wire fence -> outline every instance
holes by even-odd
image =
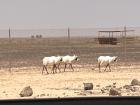
[[[66,54],[71,55],[75,54],[79,56],[80,57],[80,61],[78,61],[78,64],[81,65],[87,64],[91,65],[95,65],[97,62],[97,57],[103,55],[115,56],[113,55],[119,56],[119,63],[122,64],[128,65],[133,64],[133,65],[140,64],[140,39],[136,34],[132,33],[126,37],[126,43],[124,43],[124,37],[120,37],[119,36],[117,45],[103,44],[99,44],[99,42],[97,36],[98,36],[97,32],[99,29],[95,32],[89,31],[83,33],[82,34],[83,30],[82,32],[75,29],[71,29],[67,30],[68,29],[63,30],[61,29],[65,34],[54,32],[50,28],[50,34],[52,31],[53,35],[58,34],[54,37],[50,37],[52,36],[47,37],[47,34],[39,33],[41,31],[37,31],[33,33],[28,33],[26,29],[25,31],[24,29],[26,36],[23,37],[23,31],[17,31],[19,32],[12,30],[10,32],[10,41],[9,38],[9,32],[7,29],[7,35],[4,36],[6,37],[0,38],[0,64],[1,69],[5,69],[6,68],[10,70],[12,69],[10,68],[21,68],[26,67],[27,71],[30,67],[41,67],[42,65],[42,61],[43,57],[47,56],[68,55]],[[68,36],[68,30],[69,32],[69,39]],[[90,29],[86,29],[84,30],[88,30]],[[48,33],[48,31],[45,32]],[[2,34],[1,32],[0,35]],[[37,37],[35,36],[38,35]],[[80,33],[81,33],[80,37]]]

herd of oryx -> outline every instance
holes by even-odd
[[[43,60],[43,66],[42,73],[43,75],[43,71],[46,70],[47,74],[49,74],[48,71],[47,67],[49,66],[47,65],[52,65],[52,72],[55,73],[56,73],[58,68],[59,72],[61,72],[59,66],[61,65],[59,64],[64,64],[64,72],[68,64],[70,66],[73,71],[74,71],[72,64],[73,63],[75,62],[73,61],[78,61],[79,59],[79,57],[75,55],[71,56],[69,55],[65,55],[67,56],[56,56],[44,57]],[[104,64],[106,66],[104,71],[106,71],[106,69],[108,66],[111,73],[110,63],[117,61],[118,56],[111,56],[113,57],[109,56],[99,56],[98,58],[98,62],[99,72],[101,72],[101,71],[100,69],[102,64]]]

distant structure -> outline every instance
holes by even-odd
[[[34,37],[35,39],[34,35],[31,35],[32,40]]]
[[[38,38],[36,39],[41,38],[42,38],[42,35],[35,35],[37,36],[31,35],[32,40],[34,38]]]
[[[117,45],[118,42],[117,37],[114,37],[114,33],[120,33],[118,34],[126,39],[126,33],[132,31],[136,31],[134,30],[126,30],[126,27],[124,27],[124,30],[118,30],[120,31],[116,30],[102,31],[98,31],[98,38],[99,44],[106,44]],[[108,36],[104,36],[100,35],[103,33],[108,33]]]
[[[36,38],[42,38],[42,35],[36,35]]]

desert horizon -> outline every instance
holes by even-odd
[[[15,38],[17,37],[22,38],[26,37],[27,38],[31,37],[32,35],[36,36],[34,35],[43,35],[41,36],[45,38],[50,37],[67,37],[68,35],[68,28],[69,28],[71,37],[98,37],[98,31],[123,31],[124,29],[124,27],[113,27],[107,28],[109,27],[103,28],[102,27],[100,28],[72,28],[71,27],[63,28],[48,28],[44,29],[46,28],[38,29],[40,28],[36,29],[15,29],[11,27],[10,27],[6,29],[0,29],[0,38],[8,38],[9,33],[9,29],[10,29],[11,37]],[[133,37],[140,36],[140,27],[125,27],[129,30],[134,30],[134,32],[127,32],[127,35],[128,37],[133,36]],[[114,36],[119,36],[120,33],[115,33]],[[103,36],[107,36],[109,34],[105,33],[104,32]]]

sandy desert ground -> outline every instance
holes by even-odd
[[[51,74],[45,75],[47,74],[42,75],[41,72],[41,68],[39,67],[32,67],[27,70],[26,66],[25,68],[21,68],[20,72],[18,68],[13,68],[13,72],[12,73],[6,72],[3,70],[0,71],[0,76],[1,74],[0,81],[0,99],[22,99],[19,95],[20,92],[24,87],[29,86],[33,89],[33,95],[30,97],[26,97],[29,98],[44,98],[65,97],[71,97],[92,96],[109,96],[109,94],[107,93],[102,93],[101,90],[104,87],[116,83],[116,87],[121,87],[125,85],[130,85],[132,79],[136,79],[140,80],[140,65],[134,66],[133,65],[127,66],[120,66],[116,64],[113,65],[116,65],[112,67],[112,72],[105,72],[99,73],[97,68],[96,65],[86,65],[83,67],[78,66],[80,65],[74,65],[75,69],[75,71],[73,72],[69,70],[71,69],[67,69],[67,72],[63,72],[54,74],[49,73]],[[140,96],[140,91],[134,92],[131,91],[127,92],[122,92],[122,96]],[[93,90],[84,91],[84,87],[83,83],[93,83]]]
[[[0,40],[0,99],[23,99],[19,95],[21,91],[24,87],[29,86],[33,89],[33,95],[30,97],[23,97],[26,98],[42,98],[61,97],[65,97],[98,96],[109,96],[108,92],[102,93],[101,89],[114,83],[116,83],[117,88],[123,87],[125,85],[130,85],[132,80],[136,79],[140,80],[140,50],[139,48],[140,44],[140,40],[136,41],[127,42],[126,56],[124,53],[124,48],[123,44],[113,45],[98,45],[94,39],[95,38],[79,38],[71,40],[71,44],[67,43],[66,38],[65,40],[61,38],[57,39],[49,39],[13,39],[10,45],[3,39]],[[79,62],[74,64],[75,71],[73,72],[68,69],[67,68],[67,72],[63,72],[63,67],[61,68],[62,72],[60,73],[44,75],[41,74],[42,66],[42,57],[46,56],[61,54],[60,55],[72,54],[75,52],[80,58]],[[101,55],[115,55],[119,56],[118,61],[114,64],[112,64],[112,72],[105,72],[99,73],[97,65],[97,57]],[[121,91],[122,96],[140,96],[140,88],[136,90],[138,91],[124,90]],[[84,91],[84,87],[83,83],[93,83],[93,90]],[[11,74],[8,70],[11,62]],[[102,69],[103,70],[104,66]]]

